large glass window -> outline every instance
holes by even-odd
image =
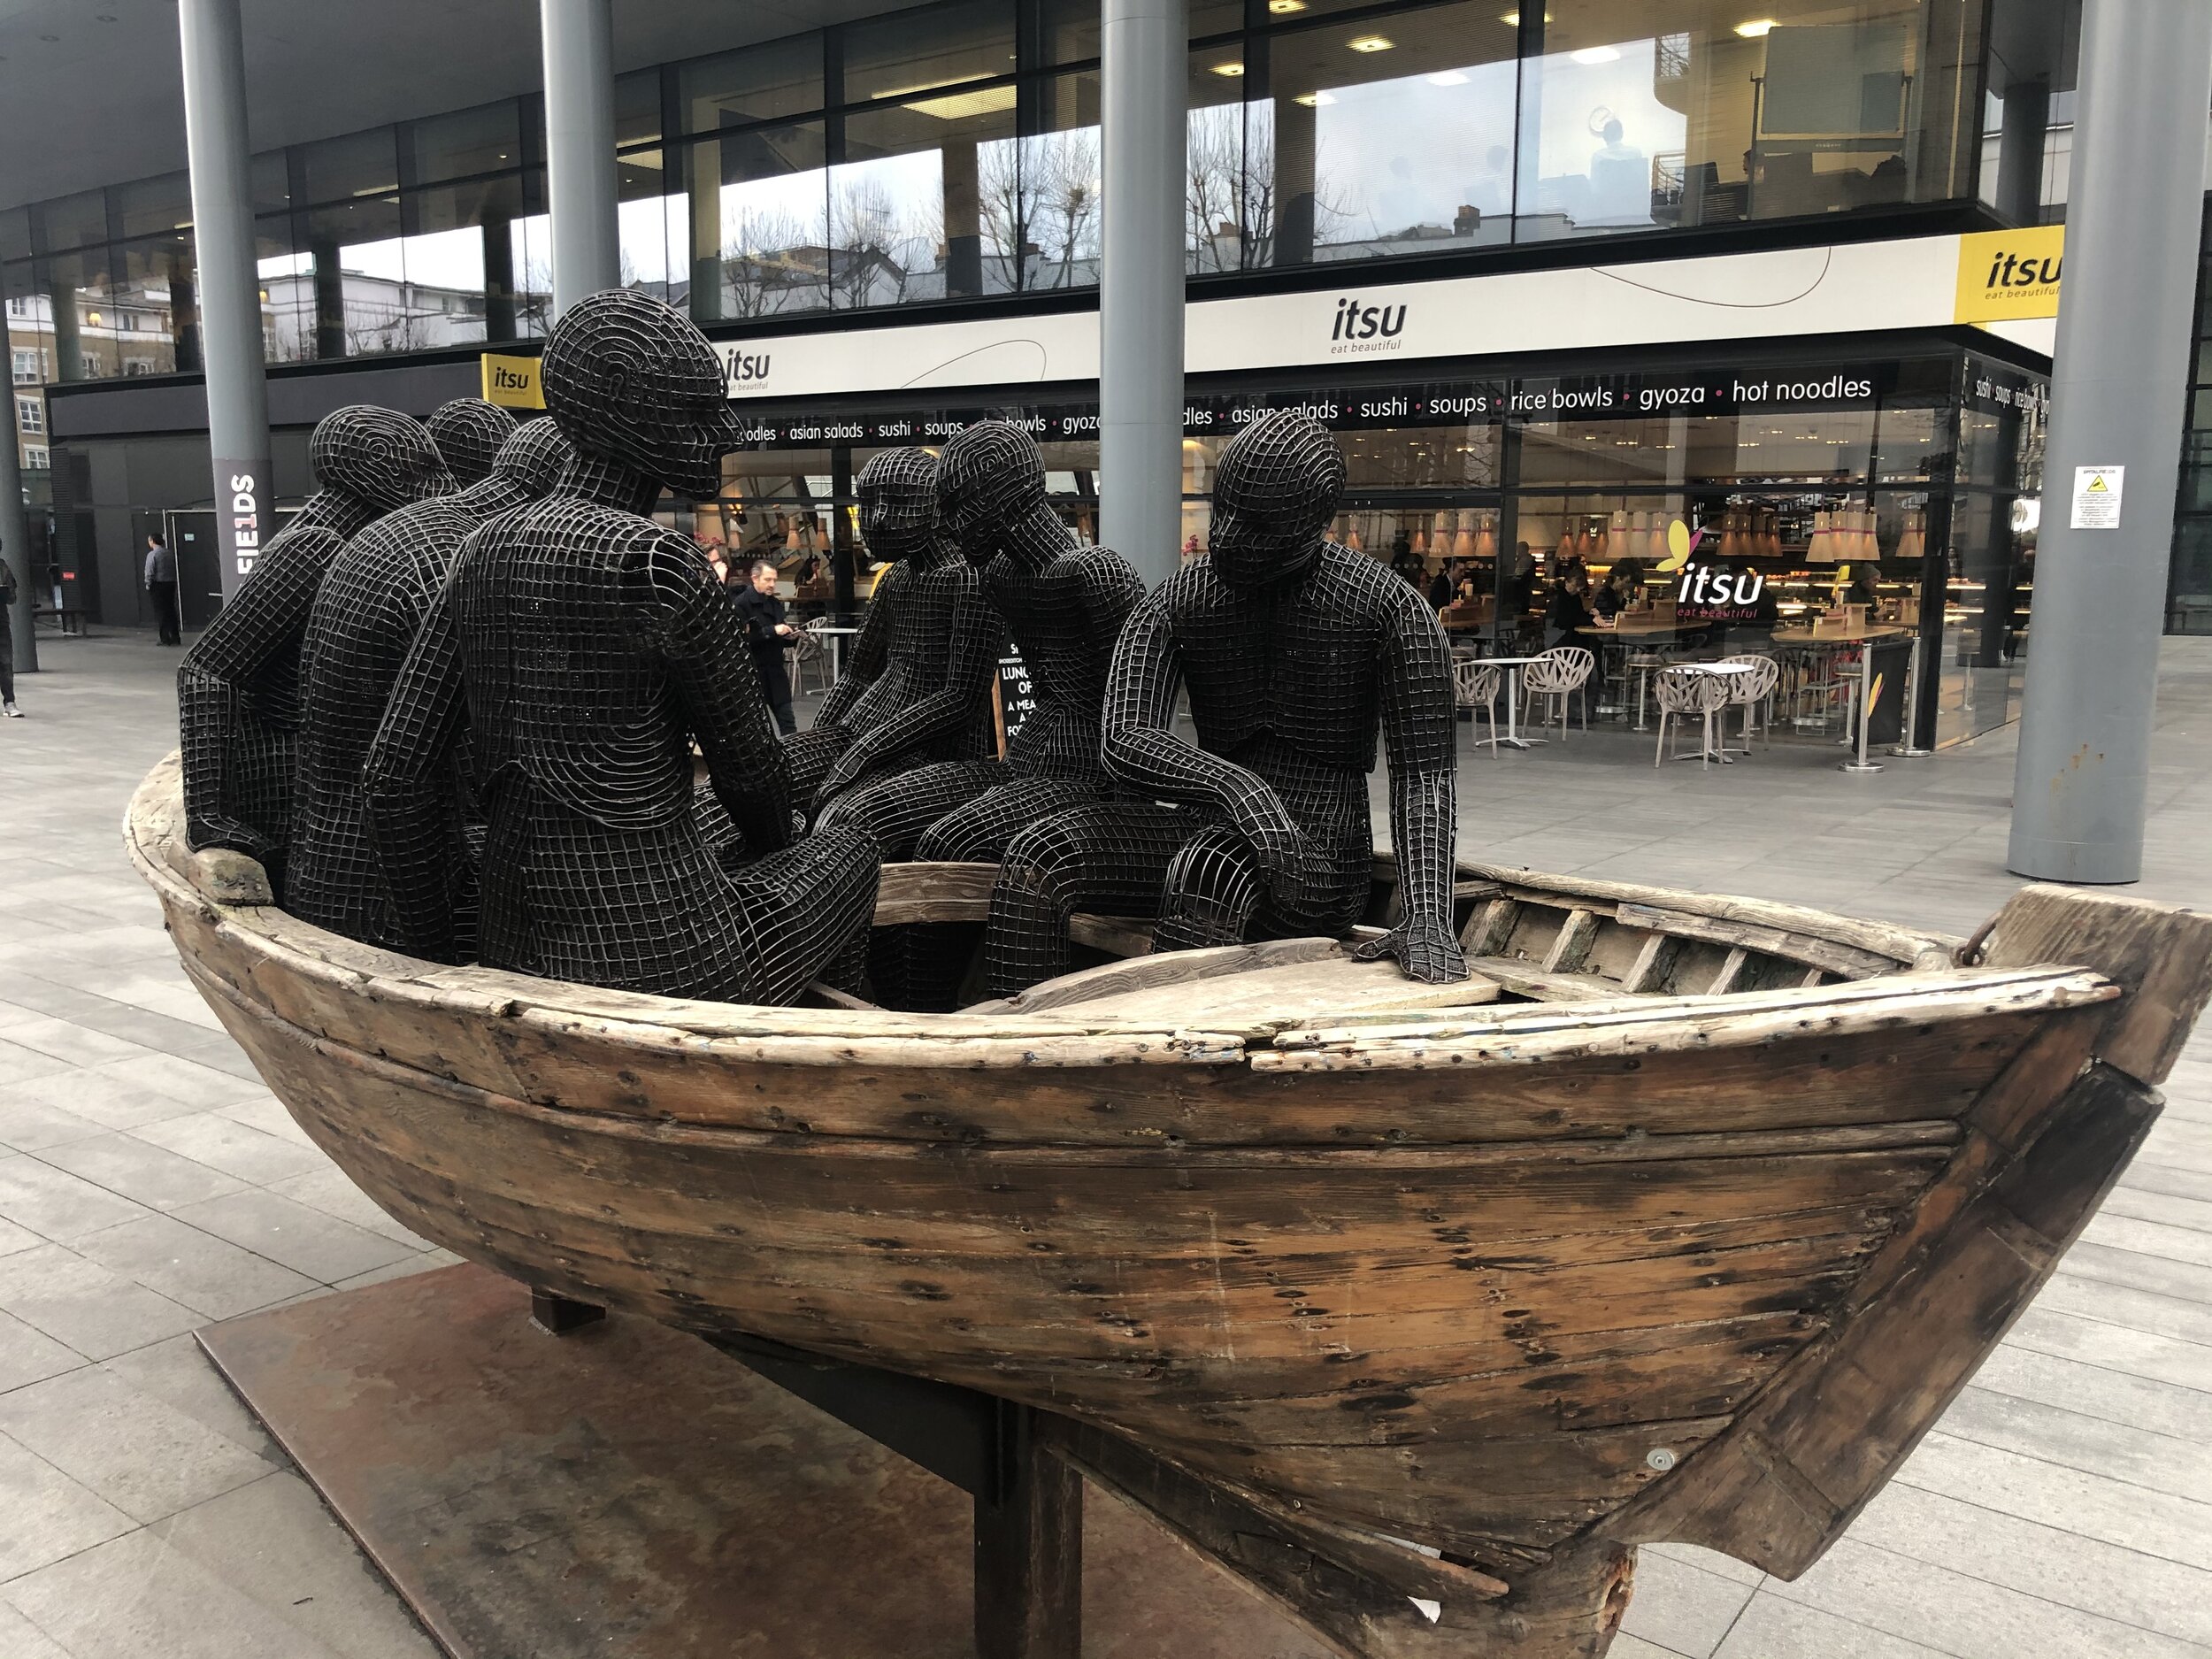
[[[927,96],[903,105],[856,112],[845,119],[847,162],[829,170],[830,290],[833,306],[850,308],[1009,291],[1018,285],[1021,242],[1026,211],[1014,130],[1014,89],[1010,86]]]
[[[738,319],[823,309],[828,305],[828,192],[824,127],[814,122],[787,127],[756,127],[696,142],[689,149],[693,315],[702,320]]]
[[[1353,0],[1195,0],[1190,8],[1184,210],[1187,270],[1196,275],[1460,252],[1489,245],[1981,197],[2015,218],[2063,197],[2063,142],[2072,113],[2055,28],[2031,0],[1769,0],[1722,13],[1702,0],[1575,0],[1538,14],[1493,0],[1388,5]],[[616,78],[621,279],[711,322],[835,307],[854,310],[1096,285],[1101,254],[1102,179],[1096,7],[1081,0],[942,0]],[[544,220],[542,99],[531,95],[259,154],[251,167],[270,355],[285,362],[541,335],[551,282]],[[162,240],[191,235],[188,183],[179,172],[0,213],[0,261],[39,260],[38,291],[67,287],[46,352],[66,377],[157,372],[193,363],[194,281]],[[89,322],[166,289],[173,352],[150,355]],[[1984,11],[2007,55],[1982,60]]]
[[[848,26],[842,32],[843,102],[849,104],[897,97],[968,81],[1011,75],[1017,67],[1013,8],[999,0],[950,0],[949,4],[899,12]]]
[[[678,104],[686,132],[695,134],[814,113],[824,107],[822,36],[810,33],[678,65],[676,74]]]
[[[1389,15],[1356,25],[1333,25],[1280,35],[1269,43],[1268,98],[1250,103],[1251,174],[1267,181],[1272,263],[1286,265],[1506,242],[1511,235],[1514,191],[1515,103],[1518,81],[1515,29],[1488,4],[1461,4]]]

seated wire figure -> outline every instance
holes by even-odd
[[[465,718],[486,826],[479,958],[484,964],[623,989],[739,1002],[788,1002],[825,970],[856,975],[878,880],[874,843],[856,830],[796,841],[786,763],[742,638],[741,624],[698,546],[645,518],[665,487],[696,500],[719,490],[721,457],[740,437],[714,349],[689,322],[659,302],[618,288],[577,301],[552,331],[541,363],[549,408],[579,452],[554,495],[488,523],[468,539],[410,652],[364,768],[367,812],[405,949],[434,957],[452,951],[452,918],[441,864],[450,832],[440,787]],[[755,858],[733,869],[718,861],[694,820],[691,743],[703,751],[718,802]]]
[[[1031,826],[1010,846],[995,890],[985,956],[1000,995],[1065,971],[1067,917],[1074,909],[1126,909],[1151,879],[1158,899],[1155,949],[1193,949],[1263,937],[1340,934],[1358,920],[1371,895],[1371,842],[1368,784],[1379,725],[1389,757],[1392,841],[1400,863],[1403,920],[1356,953],[1364,960],[1390,955],[1417,980],[1455,981],[1468,973],[1453,926],[1455,741],[1449,648],[1438,620],[1416,591],[1379,562],[1325,540],[1343,487],[1345,465],[1325,429],[1302,415],[1280,411],[1257,419],[1225,449],[1216,470],[1210,552],[1185,565],[1138,608],[1118,641],[1104,708],[1104,765],[1139,800],[1087,806]],[[1173,731],[1178,690],[1187,687],[1195,746]]]
[[[832,799],[818,818],[818,826],[864,826],[876,836],[885,858],[995,862],[1021,826],[1045,814],[1099,797],[1108,787],[1098,758],[1098,714],[1113,641],[1143,587],[1124,559],[1102,548],[1079,548],[1047,502],[1041,456],[1033,439],[1010,423],[991,420],[967,428],[948,442],[936,465],[941,530],[977,569],[990,607],[1010,627],[1030,668],[1036,708],[1008,746],[1007,757],[941,761],[864,783]],[[877,999],[903,1009],[941,1011],[954,1007],[979,931],[973,924],[918,924],[887,932],[870,957],[870,974]]]
[[[391,918],[388,881],[370,842],[362,792],[362,767],[406,654],[466,536],[488,520],[550,494],[576,452],[556,422],[541,418],[512,430],[488,475],[469,488],[399,509],[356,536],[326,570],[315,597],[302,649],[303,678],[286,907],[300,918],[362,941],[396,949],[406,942]],[[472,951],[476,864],[464,830],[471,798],[456,767],[447,781],[448,835],[439,858],[457,915],[454,960],[467,961]]]
[[[280,901],[299,713],[300,649],[318,586],[347,539],[387,512],[451,490],[452,483],[422,423],[394,411],[358,404],[335,411],[317,426],[309,454],[319,488],[290,523],[265,545],[248,580],[186,654],[179,672],[180,723],[188,838],[193,848],[229,847],[262,861]]]
[[[481,398],[465,397],[449,401],[434,411],[424,423],[458,491],[468,489],[489,478],[501,449],[516,431],[518,423],[511,413]]]
[[[1079,548],[1046,499],[1042,457],[1033,440],[1010,422],[987,421],[966,428],[947,442],[937,463],[938,499],[943,529],[980,573],[984,595],[1009,626],[1030,668],[1037,707],[1008,747],[1006,758],[945,762],[903,772],[837,797],[818,819],[821,825],[865,824],[877,834],[885,858],[996,862],[1015,831],[1041,814],[1098,797],[1107,784],[1099,759],[1099,710],[1114,640],[1144,589],[1126,561],[1102,547]]]
[[[984,759],[993,741],[987,692],[1004,640],[1004,626],[983,595],[979,572],[939,530],[936,459],[920,448],[881,451],[868,463],[856,482],[863,530],[870,550],[889,566],[879,578],[843,673],[825,698],[810,728],[785,740],[795,797],[817,811],[857,784],[933,762]]]

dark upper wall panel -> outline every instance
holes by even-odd
[[[335,4],[329,0],[244,0],[250,140],[258,151],[534,91],[541,85],[534,0],[374,0],[374,4]],[[185,165],[175,0],[12,0],[0,5],[0,209],[173,171]],[[903,8],[887,0],[618,0],[613,10],[618,72],[733,48],[831,23]]]

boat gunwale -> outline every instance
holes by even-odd
[[[142,780],[125,811],[125,839],[134,861],[163,902],[202,914],[218,932],[277,971],[445,1017],[474,1015],[550,1029],[590,1030],[612,1041],[673,1052],[707,1052],[764,1064],[936,1067],[949,1070],[1145,1064],[1256,1065],[1267,1070],[1325,1069],[1331,1046],[1355,1041],[1381,1049],[1400,1035],[1398,1064],[1413,1064],[1412,1048],[1448,1054],[1454,1042],[1483,1035],[1517,1038],[1517,1054],[1487,1062],[1521,1064],[1557,1056],[1545,1036],[1594,1022],[1647,1038],[1622,1050],[1678,1046],[1655,1027],[1693,1033],[1694,1048],[1731,1044],[1731,1032],[1705,1029],[1715,1020],[1801,1008],[1830,1033],[1862,1027],[1868,995],[1923,999],[1910,1018],[1872,1017],[1898,1026],[2000,1011],[2034,1012],[2036,999],[1993,1010],[1974,1000],[2000,984],[2039,981],[2055,1008],[2119,994],[2077,971],[1932,969],[1919,964],[1950,960],[1956,941],[1792,906],[1462,863],[1461,878],[1493,880],[1569,910],[1577,898],[1651,905],[1725,919],[1748,907],[1765,926],[1784,912],[1811,938],[1864,951],[1878,937],[1896,971],[1838,984],[1709,995],[1620,993],[1577,1003],[1491,1004],[1476,1018],[1463,1008],[1353,1026],[1310,1021],[1274,1034],[1272,1049],[1235,1033],[1146,1017],[1064,1013],[928,1014],[715,1002],[603,988],[490,968],[438,964],[368,946],[313,926],[273,906],[221,902],[196,886],[182,836],[178,761],[173,752]],[[1784,1033],[1767,1031],[1744,1040],[1764,1042]]]

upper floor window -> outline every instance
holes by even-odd
[[[19,397],[16,400],[19,426],[24,434],[42,434],[45,431],[42,402],[38,398]]]

